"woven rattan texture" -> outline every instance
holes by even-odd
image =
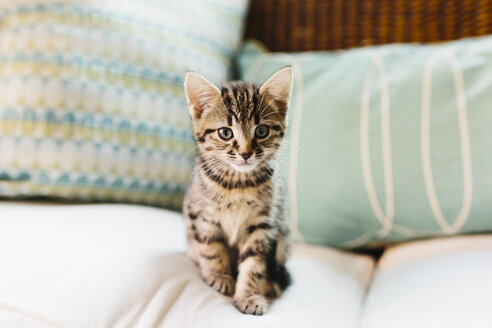
[[[246,38],[255,38],[261,41],[272,51],[300,51],[342,49],[397,42],[414,42],[429,43],[457,39],[465,37],[492,34],[492,0],[252,0],[246,31]]]

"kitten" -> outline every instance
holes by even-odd
[[[183,208],[187,223],[188,255],[199,265],[202,277],[210,286],[225,295],[233,295],[234,304],[243,313],[261,315],[268,309],[268,300],[278,296],[290,284],[290,277],[285,267],[289,251],[289,229],[285,217],[281,182],[275,169],[274,158],[284,136],[287,112],[292,82],[292,68],[286,67],[277,72],[260,87],[249,83],[239,81],[228,83],[219,89],[197,73],[187,73],[185,80],[185,89],[195,137],[198,145],[198,156],[188,190],[185,197]]]

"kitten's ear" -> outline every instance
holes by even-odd
[[[188,104],[189,113],[193,119],[200,119],[201,116],[209,103],[218,100],[221,94],[219,89],[201,75],[197,73],[192,72],[188,72],[185,76],[185,80],[184,84],[185,92]]]
[[[293,72],[292,67],[286,67],[281,69],[272,76],[261,86],[259,92],[261,96],[265,92],[280,101],[277,103],[279,110],[286,111],[288,103],[290,98],[292,85],[293,76]]]

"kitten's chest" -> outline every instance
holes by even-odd
[[[244,234],[244,232],[254,218],[254,212],[252,206],[247,205],[246,202],[237,202],[239,203],[234,203],[218,212],[219,221],[221,225],[229,245],[236,245],[241,238]]]

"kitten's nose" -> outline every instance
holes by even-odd
[[[245,153],[240,153],[238,154],[246,160],[250,158],[252,154],[252,152],[249,152]]]

